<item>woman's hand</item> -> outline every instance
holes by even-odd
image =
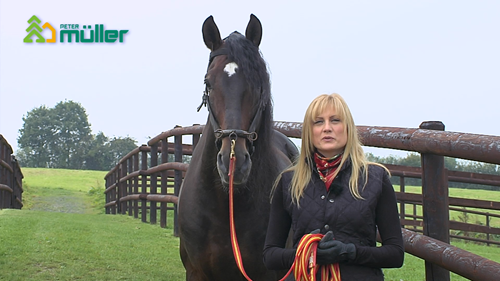
[[[356,256],[356,248],[354,244],[350,243],[344,243],[333,239],[333,233],[329,230],[321,240],[318,245],[316,260],[317,264],[332,264],[341,262],[345,262],[354,260]]]

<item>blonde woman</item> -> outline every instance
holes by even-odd
[[[313,232],[325,234],[317,249],[317,264],[339,263],[342,281],[355,280],[385,280],[381,268],[401,267],[404,259],[404,249],[395,194],[386,168],[378,164],[368,162],[365,157],[350,110],[342,97],[337,94],[319,96],[313,100],[306,111],[303,123],[301,152],[296,164],[283,172],[276,182],[272,198],[270,218],[263,255],[266,268],[276,270],[289,270],[295,257],[296,247],[303,235]],[[288,250],[285,246],[290,227],[293,231],[293,248]],[[383,242],[380,246],[376,245],[377,229]],[[293,274],[286,280],[293,280]]]

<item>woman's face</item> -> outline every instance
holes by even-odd
[[[332,157],[343,152],[347,142],[347,134],[344,128],[344,123],[337,114],[333,108],[331,108],[323,111],[320,115],[315,117],[312,129],[312,143],[319,153],[328,158]]]

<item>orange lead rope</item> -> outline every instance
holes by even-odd
[[[233,186],[234,170],[235,166],[236,158],[234,150],[235,145],[235,141],[233,138],[231,141],[231,150],[229,168],[228,177],[229,175],[229,208],[230,226],[231,246],[232,244],[233,253],[236,263],[241,272],[248,281],[252,281],[248,276],[245,271],[243,264],[242,258],[237,239],[234,223],[233,200]]]
[[[296,281],[316,281],[316,274],[320,269],[321,275],[321,281],[341,281],[339,267],[338,263],[327,265],[316,265],[316,250],[319,242],[323,236],[322,234],[307,234],[302,237],[297,248],[295,260],[290,269],[287,273],[280,281],[284,280],[293,272]],[[231,150],[228,177],[229,175],[229,207],[230,229],[231,245],[233,250],[233,254],[237,265],[241,273],[248,281],[252,281],[245,271],[234,225],[233,198],[233,181],[236,158],[234,150],[235,146],[235,140],[231,139]]]
[[[306,234],[301,239],[297,248],[294,262],[287,274],[279,281],[283,281],[293,272],[296,281],[316,281],[316,274],[320,269],[321,277],[320,281],[341,281],[339,264],[321,265],[316,265],[316,251],[319,242],[324,235],[320,234]]]

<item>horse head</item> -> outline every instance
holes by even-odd
[[[270,101],[269,79],[265,62],[260,55],[258,47],[262,37],[262,27],[260,21],[252,14],[244,36],[238,32],[234,32],[222,40],[218,28],[211,16],[205,20],[202,28],[204,43],[211,50],[208,68],[205,77],[206,88],[204,94],[203,104],[207,105],[209,113],[209,123],[213,130],[215,138],[215,147],[218,151],[217,158],[217,168],[222,182],[226,188],[229,182],[228,172],[231,153],[234,152],[236,159],[233,182],[235,186],[244,185],[248,180],[252,166],[252,155],[257,138],[263,112]]]

